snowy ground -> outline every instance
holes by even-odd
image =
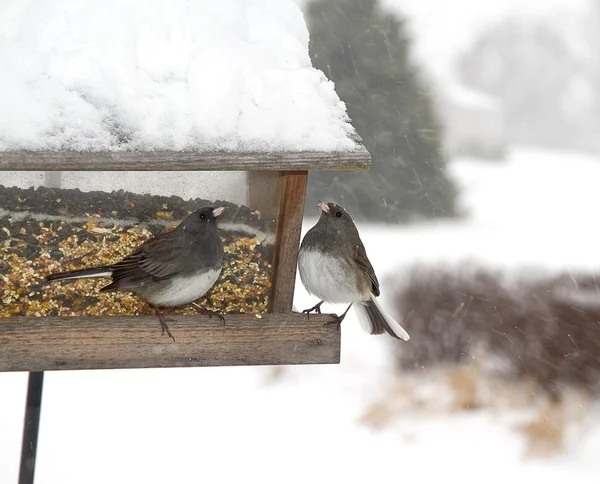
[[[425,482],[459,476],[464,484],[487,482],[597,483],[600,472],[600,426],[587,424],[592,418],[587,416],[567,451],[557,458],[526,459],[525,442],[510,414],[486,409],[475,412],[429,412],[409,408],[379,430],[364,424],[363,417],[372,403],[388,394],[390,389],[405,379],[392,377],[389,339],[363,334],[351,315],[343,324],[341,365],[286,368],[281,374],[270,368],[220,368],[46,373],[37,476],[37,484],[212,482],[237,482],[257,479],[264,483],[327,482]],[[596,180],[600,180],[600,161],[579,154],[518,150],[506,164],[456,160],[451,169],[465,189],[464,204],[472,212],[468,220],[398,228],[362,227],[363,241],[382,280],[404,265],[418,262],[457,262],[469,257],[504,269],[536,265],[549,269],[598,268]],[[0,374],[0,483],[16,483],[26,378],[24,374]],[[433,398],[448,399],[447,389],[429,378],[418,385]],[[313,302],[299,286],[296,301],[299,308]]]

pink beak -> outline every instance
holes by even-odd
[[[220,216],[225,209],[225,207],[218,207],[214,209],[213,209],[212,213],[214,217],[216,217]]]
[[[326,213],[328,213],[330,212],[330,208],[329,207],[325,202],[319,201],[318,205],[321,210]]]

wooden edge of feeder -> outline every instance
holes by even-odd
[[[0,319],[0,371],[31,371],[152,368],[258,365],[338,364],[340,360],[340,332],[335,324],[324,324],[335,320],[332,315],[306,315],[291,313],[287,314],[266,314],[259,318],[254,315],[227,314],[225,324],[217,317],[210,318],[205,315],[167,315],[167,320],[175,341],[162,333],[156,316],[51,317],[21,317]]]
[[[270,303],[270,311],[276,313],[288,313],[292,310],[296,276],[297,259],[300,242],[308,176],[308,171],[300,172],[283,172],[279,184],[279,218],[277,226],[277,242],[273,265],[273,293]]]
[[[287,170],[333,170],[344,169],[348,170],[369,168],[371,161],[371,155],[364,145],[357,143],[357,149],[341,152],[320,152],[316,151],[294,152],[220,152],[166,151],[79,152],[75,151],[0,151],[0,171],[12,170],[17,171],[170,171],[202,170],[206,171]]]

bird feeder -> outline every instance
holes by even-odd
[[[327,316],[305,316],[292,313],[297,257],[309,170],[361,168],[369,163],[366,149],[350,152],[307,152],[219,153],[166,151],[109,153],[6,151],[0,153],[0,168],[7,171],[2,178],[24,177],[24,170],[53,171],[80,181],[102,176],[102,190],[84,192],[77,189],[38,187],[23,189],[0,185],[0,248],[0,301],[0,371],[42,371],[46,370],[317,363],[339,362],[339,333],[332,327],[323,326]],[[144,240],[175,223],[201,203],[227,206],[219,222],[226,253],[226,264],[220,280],[199,303],[224,315],[226,323],[195,312],[192,307],[175,309],[166,315],[176,342],[162,336],[154,314],[148,305],[129,293],[99,293],[106,280],[84,280],[68,284],[42,282],[42,277],[52,272],[113,261],[131,251]],[[111,184],[121,182],[123,176],[143,178],[148,183],[175,173],[185,182],[210,187],[210,179],[222,185],[223,192],[207,201],[178,197],[176,188],[170,197],[135,193]],[[107,214],[102,207],[113,208]]]
[[[9,77],[0,99],[0,371],[28,371],[253,365],[339,363],[340,334],[328,315],[305,316],[291,311],[308,174],[312,170],[367,169],[371,157],[354,131],[331,82],[310,64],[306,28],[300,12],[292,3],[262,13],[260,2],[232,2],[235,12],[199,1],[188,22],[198,22],[186,38],[170,35],[169,20],[153,12],[122,11],[129,23],[116,23],[110,36],[102,30],[105,18],[85,9],[49,13],[45,24],[24,43],[21,36],[0,35],[0,54],[20,49],[14,60],[5,54],[0,70]],[[117,261],[154,234],[170,229],[190,212],[205,205],[226,206],[219,225],[226,252],[224,273],[211,291],[198,304],[223,314],[225,321],[196,312],[192,306],[177,308],[165,314],[176,342],[162,335],[152,308],[129,293],[99,293],[108,280],[83,280],[68,284],[42,282],[49,273]]]
[[[312,170],[366,169],[371,157],[354,131],[331,82],[312,66],[308,53],[308,33],[300,10],[292,1],[152,2],[55,2],[9,3],[0,23],[0,70],[4,79],[0,93],[0,371],[30,371],[19,482],[33,482],[44,371],[242,365],[338,364],[341,338],[332,316],[299,314],[291,311],[308,174]],[[152,308],[131,294],[98,292],[109,280],[83,280],[68,284],[44,284],[44,277],[53,272],[116,262],[153,235],[171,228],[192,211],[207,205],[227,207],[218,222],[225,249],[225,267],[216,285],[197,303],[224,316],[225,321],[196,312],[193,307],[179,307],[165,314],[176,341],[162,335]]]

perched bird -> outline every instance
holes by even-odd
[[[111,290],[130,291],[144,299],[155,308],[162,327],[162,334],[166,333],[174,340],[164,317],[159,308],[176,307],[191,303],[202,312],[213,315],[193,302],[203,296],[217,281],[223,266],[223,245],[218,233],[216,219],[223,211],[225,207],[205,207],[190,214],[173,230],[158,235],[140,245],[134,252],[115,264],[53,274],[46,277],[46,281],[76,280],[78,279],[104,277],[112,279],[112,283],[102,288],[102,292]]]
[[[381,334],[385,331],[396,338],[408,341],[410,335],[381,306],[377,299],[380,294],[379,283],[353,220],[344,208],[334,203],[325,203],[320,201],[318,205],[321,211],[317,224],[308,231],[302,241],[298,258],[298,265],[301,281],[309,293],[319,298],[320,302],[313,307],[302,312],[308,314],[314,311],[320,314],[320,307],[324,302],[333,303],[349,303],[348,308],[336,321],[339,326],[350,308],[354,305],[359,321],[364,329],[370,334]]]

